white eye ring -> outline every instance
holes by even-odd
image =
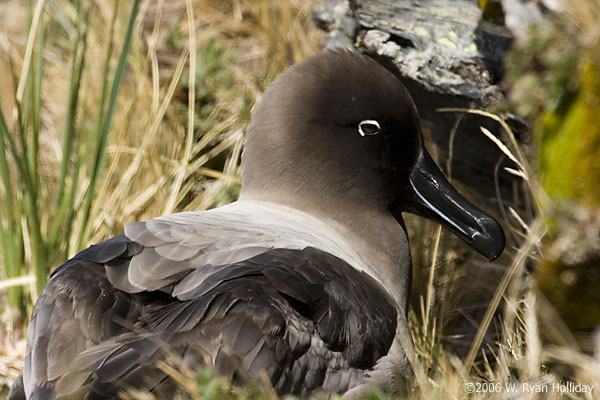
[[[370,136],[378,134],[380,129],[380,124],[375,120],[362,120],[358,125],[358,130],[360,135],[363,136]]]

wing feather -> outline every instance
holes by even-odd
[[[221,373],[234,378],[245,375],[258,379],[264,369],[280,394],[290,393],[305,396],[322,387],[333,393],[345,390],[390,349],[396,328],[396,306],[389,294],[372,278],[334,255],[299,243],[288,248],[276,248],[263,238],[271,234],[244,235],[238,224],[210,232],[200,229],[208,223],[219,224],[218,213],[206,213],[201,218],[196,214],[180,215],[127,225],[124,234],[84,250],[55,271],[33,312],[28,341],[30,347],[23,379],[25,389],[30,395],[47,393],[49,388],[59,395],[71,395],[88,389],[91,397],[114,396],[124,384],[153,391],[168,378],[155,365],[156,361],[174,355],[181,357],[189,367],[198,368],[208,360]],[[186,220],[200,218],[205,225],[185,224]]]

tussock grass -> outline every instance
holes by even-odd
[[[31,296],[43,288],[50,269],[82,248],[118,232],[130,221],[187,209],[204,209],[234,200],[239,182],[239,163],[244,128],[248,121],[250,108],[269,81],[289,65],[319,50],[318,32],[308,33],[310,4],[257,1],[215,2],[194,0],[147,2],[133,15],[131,6],[116,2],[84,4],[35,2],[30,9],[15,3],[4,7],[15,15],[27,14],[32,33],[25,41],[19,36],[6,37],[7,72],[13,79],[14,98],[3,99],[0,150],[4,201],[13,203],[3,209],[5,224],[1,233],[5,236],[2,263],[9,279],[29,273],[26,266],[35,265],[36,287]],[[15,280],[3,282],[10,288],[11,305],[17,306],[14,287],[22,282]]]
[[[121,232],[125,223],[177,211],[206,209],[235,200],[239,191],[240,158],[244,133],[251,107],[269,82],[286,67],[320,50],[320,33],[311,28],[309,2],[164,0],[153,2],[93,1],[57,1],[6,2],[1,4],[0,59],[2,82],[0,121],[0,180],[1,216],[0,301],[4,307],[0,375],[4,382],[13,380],[24,350],[20,341],[30,308],[46,281],[50,270],[86,246]]]
[[[40,148],[43,131],[42,110],[43,104],[42,84],[45,71],[44,49],[46,42],[46,35],[52,28],[44,14],[44,2],[39,1],[28,19],[30,26],[20,70],[11,62],[11,72],[15,86],[14,106],[10,112],[0,109],[0,172],[4,189],[2,193],[4,223],[0,230],[4,268],[8,278],[15,278],[27,272],[24,265],[32,265],[37,284],[31,291],[33,298],[45,285],[53,261],[58,260],[73,241],[78,249],[87,242],[91,228],[89,223],[96,187],[100,178],[108,137],[117,105],[117,100],[124,74],[139,2],[133,1],[127,24],[127,30],[122,36],[122,48],[115,68],[111,69],[109,64],[113,57],[109,47],[105,57],[100,98],[94,124],[86,138],[77,121],[83,68],[85,64],[87,27],[84,7],[80,4],[75,15],[75,35],[72,42],[73,50],[62,134],[62,155],[58,168],[59,172],[51,182],[45,175]],[[17,285],[8,288],[9,303],[13,307],[24,307],[23,293]],[[81,193],[81,202],[75,198],[81,180],[86,181],[86,186]],[[112,28],[109,41],[112,45],[114,31]],[[112,27],[117,17],[116,11],[112,18]]]
[[[420,309],[411,311],[410,321],[417,355],[416,369],[417,385],[410,391],[404,392],[408,398],[420,399],[427,398],[517,399],[528,398],[560,399],[564,398],[583,399],[598,398],[598,392],[587,393],[561,392],[558,388],[567,385],[588,385],[598,390],[600,382],[600,365],[599,350],[583,352],[578,343],[552,306],[539,291],[533,277],[528,270],[528,264],[535,264],[543,256],[541,244],[547,232],[546,219],[556,205],[544,191],[528,160],[522,154],[513,133],[502,117],[481,110],[453,109],[439,109],[440,112],[471,113],[485,116],[497,122],[504,131],[501,139],[482,127],[482,133],[491,140],[506,157],[514,162],[515,167],[506,170],[523,180],[532,196],[535,218],[529,219],[510,207],[504,215],[505,223],[520,240],[517,249],[506,249],[512,253],[510,263],[498,285],[482,319],[477,322],[477,332],[465,357],[461,358],[444,348],[444,337],[441,326],[446,317],[444,304],[452,301],[451,292],[437,291],[434,283],[444,279],[436,265],[440,242],[439,231],[431,232],[427,237],[434,238],[431,264],[425,294],[421,296]],[[499,333],[495,346],[483,345],[483,338],[491,326]],[[533,393],[533,387],[548,391],[541,394]],[[467,284],[478,277],[471,277],[466,280]],[[431,305],[436,301],[437,309]]]

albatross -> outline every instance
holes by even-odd
[[[312,396],[318,393],[354,395],[371,386],[391,391],[393,382],[412,375],[411,359],[413,351],[407,320],[411,275],[411,256],[402,213],[409,212],[437,221],[491,261],[498,257],[504,248],[504,235],[499,223],[463,198],[444,177],[424,147],[417,111],[408,91],[394,75],[369,57],[346,50],[325,51],[289,68],[272,83],[254,109],[244,142],[242,187],[239,201],[209,211],[177,213],[126,225],[123,234],[88,248],[56,268],[34,307],[28,330],[24,370],[13,385],[9,399],[102,399],[118,397],[119,391],[135,388],[171,397],[177,388],[171,377],[156,365],[162,359],[193,370],[207,367],[237,383],[266,376],[278,395]]]

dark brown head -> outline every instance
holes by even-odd
[[[252,198],[308,208],[327,203],[331,207],[349,207],[357,210],[375,208],[395,215],[401,223],[401,212],[412,212],[438,221],[488,258],[495,259],[504,247],[503,233],[497,222],[462,198],[445,179],[424,148],[417,111],[407,90],[395,76],[373,60],[365,56],[345,50],[334,50],[321,53],[288,69],[272,83],[255,109],[247,131],[243,162],[242,198]]]

